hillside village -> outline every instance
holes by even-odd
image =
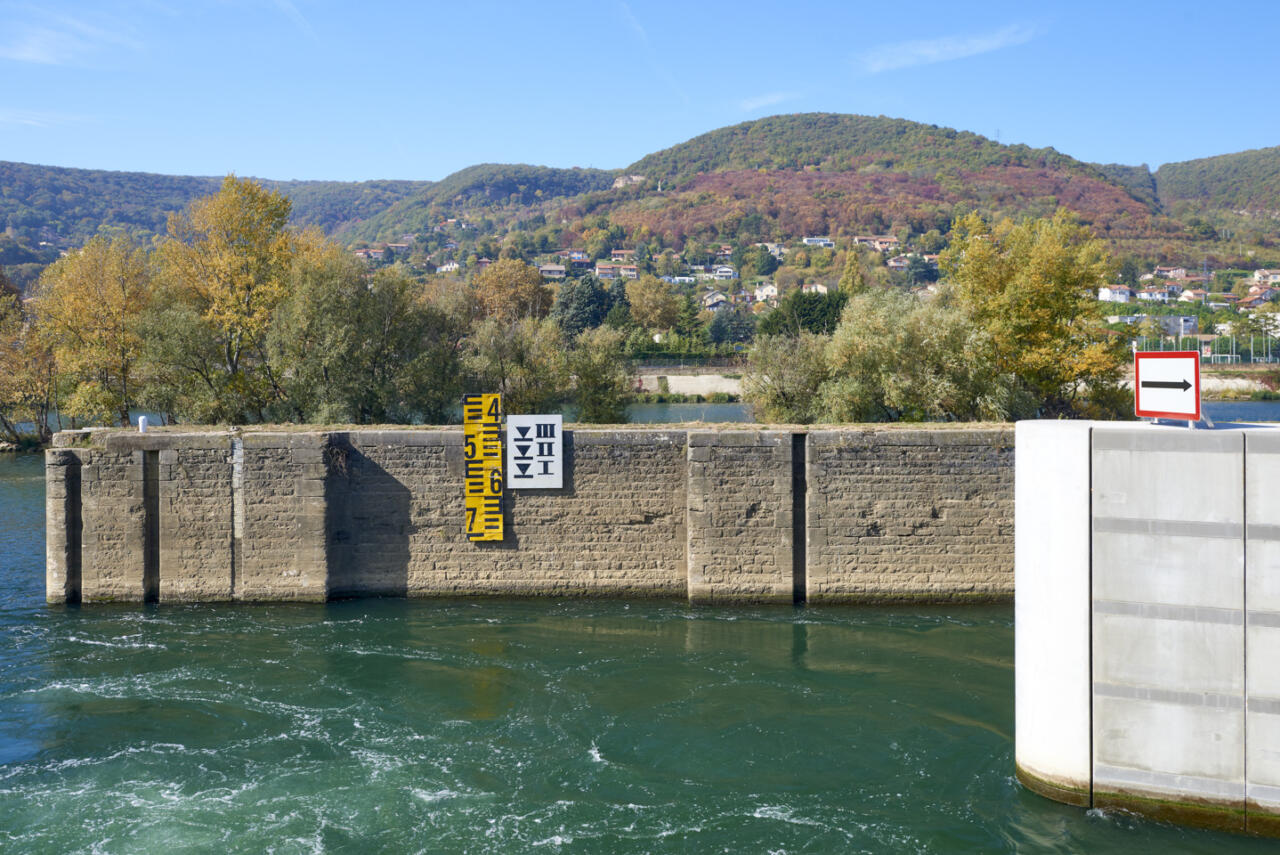
[[[938,279],[938,254],[904,246],[901,239],[892,235],[856,235],[840,243],[827,236],[805,236],[793,243],[757,242],[738,247],[727,243],[681,252],[669,247],[653,252],[649,247],[600,249],[594,254],[585,249],[570,247],[521,259],[535,265],[545,281],[551,283],[590,275],[604,284],[616,280],[635,280],[648,273],[697,298],[702,309],[712,313],[734,306],[744,305],[757,314],[777,307],[780,295],[796,287],[804,293],[827,294],[839,280],[847,252],[857,252],[873,267],[884,268],[887,284],[921,287]],[[464,258],[458,240],[424,241],[420,235],[405,234],[398,242],[358,246],[350,252],[375,266],[405,261],[426,274],[463,277],[487,268],[495,259],[474,255]],[[452,218],[436,226],[436,234],[476,229],[473,224]],[[796,260],[796,250],[801,251],[800,268],[807,271],[776,281],[772,274]],[[504,256],[520,256],[505,247]],[[423,251],[435,242],[439,249]],[[752,257],[744,268],[743,255]]]
[[[692,252],[642,246],[585,248],[573,247],[523,256],[507,245],[493,254],[520,258],[534,265],[549,284],[591,276],[602,284],[652,275],[693,300],[707,317],[735,308],[760,316],[774,309],[789,291],[825,295],[834,290],[850,254],[854,252],[874,280],[928,297],[937,287],[940,240],[927,240],[929,251],[891,234],[834,237],[810,234],[795,241],[695,246]],[[1123,305],[1136,310],[1103,315],[1116,333],[1133,336],[1135,348],[1165,347],[1158,337],[1180,340],[1195,336],[1206,355],[1229,362],[1240,358],[1227,338],[1244,327],[1238,321],[1260,319],[1251,329],[1280,336],[1280,269],[1226,270],[1159,265],[1139,274],[1128,264],[1131,284],[1116,282],[1099,287],[1097,298],[1106,310]],[[427,275],[464,278],[493,264],[491,257],[468,251],[478,228],[467,220],[449,219],[436,225],[430,236],[405,234],[396,242],[358,246],[351,251],[374,266],[404,261]],[[1259,361],[1276,360],[1269,342],[1265,353],[1250,356]]]
[[[1194,337],[1204,356],[1216,362],[1238,362],[1245,358],[1254,362],[1272,362],[1280,360],[1273,337],[1280,337],[1280,270],[1263,268],[1252,271],[1191,272],[1186,267],[1158,266],[1139,277],[1137,287],[1119,283],[1104,285],[1098,289],[1098,300],[1109,308],[1115,305],[1142,307],[1140,312],[1105,315],[1105,319],[1116,331],[1129,331],[1139,336],[1140,350],[1153,346],[1147,339],[1157,338],[1155,349],[1164,348],[1163,336],[1183,343],[1179,346],[1191,347],[1184,339]],[[1234,340],[1238,337],[1248,337],[1248,344],[1242,347]]]

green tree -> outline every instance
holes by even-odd
[[[604,325],[612,329],[628,331],[637,327],[632,317],[629,304],[625,302],[618,302],[611,307],[604,320]]]
[[[1068,212],[1062,209],[1051,218],[1015,223],[1006,219],[991,227],[974,213],[958,222],[951,246],[942,258],[944,269],[955,284],[958,303],[975,322],[989,333],[995,345],[995,365],[1000,374],[1012,373],[1039,399],[1044,415],[1123,415],[1123,395],[1118,392],[1119,379],[1128,360],[1123,341],[1105,331],[1096,294],[1113,267],[1103,244]]]
[[[1126,257],[1121,262],[1118,268],[1117,279],[1119,283],[1135,288],[1139,285],[1140,277],[1143,271],[1137,260],[1132,257]]]
[[[679,259],[673,251],[668,250],[659,255],[654,266],[655,272],[660,276],[674,276],[679,274],[682,270],[682,266]]]
[[[466,317],[458,303],[450,310],[426,300],[419,285],[398,265],[380,270],[366,280],[360,265],[335,248],[296,266],[292,294],[278,310],[269,339],[270,357],[282,378],[283,396],[275,411],[289,419],[311,422],[368,423],[422,421],[435,424],[447,421],[461,391],[460,345],[466,330]]]
[[[680,299],[679,311],[673,326],[674,332],[682,338],[690,342],[701,340],[705,336],[706,328],[696,301],[690,295],[685,295]]]
[[[578,279],[567,279],[560,286],[550,315],[559,325],[566,338],[571,341],[585,330],[596,327],[603,323],[610,306],[610,296],[594,276],[585,276]]]
[[[825,353],[828,337],[802,331],[796,336],[766,336],[758,338],[748,357],[748,367],[743,379],[744,399],[750,403],[757,420],[766,423],[809,424],[822,415],[819,391],[828,376]]]
[[[744,281],[757,276],[770,276],[779,266],[777,259],[764,247],[759,245],[741,247],[735,251],[732,260],[741,277]]]
[[[862,269],[862,259],[859,252],[855,249],[850,251],[847,255],[845,265],[838,285],[841,292],[847,295],[853,295],[865,291],[867,287],[867,281]]]
[[[607,302],[608,310],[611,310],[620,303],[625,304],[629,307],[629,299],[627,295],[627,282],[630,280],[625,280],[620,278],[612,281],[605,289],[607,296]]]
[[[486,319],[475,327],[466,342],[465,366],[471,378],[472,389],[502,393],[504,409],[509,413],[520,414],[547,412],[555,408],[568,397],[571,386],[565,355],[565,347],[558,325],[551,319],[538,320],[526,317],[505,323],[495,318]]]
[[[57,376],[54,357],[39,332],[37,327],[23,311],[22,304],[17,294],[0,294],[0,430],[7,441],[14,443],[25,443],[29,441],[47,442],[52,436],[51,417],[55,408],[57,389]],[[33,425],[34,430],[24,429],[24,423]]]
[[[780,300],[778,307],[761,318],[757,333],[762,336],[783,335],[798,335],[804,331],[825,335],[831,334],[840,322],[841,312],[850,295],[842,290],[833,291],[826,294],[814,293],[805,293],[800,289],[793,289]]]
[[[905,273],[906,278],[909,283],[916,285],[937,281],[939,277],[939,272],[936,267],[925,261],[920,255],[911,255]]]
[[[836,422],[972,420],[1008,420],[1033,414],[1037,402],[1024,392],[1011,374],[1000,374],[996,368],[994,344],[989,335],[956,308],[949,308],[936,301],[923,302],[908,294],[880,289],[853,297],[844,310],[841,322],[825,349],[825,356],[829,377],[818,392],[822,420]]]
[[[754,338],[757,322],[756,318],[744,304],[716,312],[708,326],[708,334],[713,344],[741,343],[749,342]]]
[[[604,327],[588,330],[579,336],[575,347],[569,354],[569,369],[574,377],[575,397],[580,409],[579,421],[586,423],[620,424],[626,422],[625,403],[632,384],[631,364],[624,351],[625,335],[620,331]]]
[[[928,230],[917,239],[916,244],[923,253],[934,254],[941,252],[946,247],[946,240],[937,228]]]

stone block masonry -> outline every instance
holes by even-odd
[[[47,596],[50,602],[152,601],[172,602],[324,600],[352,596],[593,596],[685,598],[694,603],[991,599],[1012,596],[1013,453],[1011,428],[756,430],[731,427],[722,430],[642,429],[566,430],[566,483],[562,490],[509,491],[505,499],[506,539],[495,543],[469,543],[463,532],[463,449],[460,429],[155,431],[144,434],[115,430],[59,433],[47,457]]]
[[[815,430],[808,434],[806,524],[808,538],[806,596],[809,602],[869,602],[907,599],[946,600],[993,600],[1011,595],[1014,551],[1013,515],[1014,441],[1012,428],[973,430]]]
[[[688,434],[688,594],[691,601],[708,603],[743,601],[793,603],[792,441],[790,432],[741,430]]]

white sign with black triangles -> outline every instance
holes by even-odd
[[[507,470],[506,485],[508,489],[559,489],[563,487],[563,428],[561,415],[508,415],[506,420]]]

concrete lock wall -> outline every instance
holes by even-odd
[[[1013,431],[1008,428],[849,429],[811,431],[635,429],[566,431],[564,489],[507,491],[504,503],[506,534],[502,542],[472,543],[463,535],[463,434],[457,429],[317,431],[259,430],[132,433],[120,430],[60,433],[47,455],[48,601],[153,601],[164,602],[321,600],[351,596],[555,595],[687,598],[695,603],[1000,599],[1013,594]]]
[[[1280,637],[1280,504],[1273,495],[1280,471],[1280,430],[1236,427],[1207,431],[1164,426],[1042,422],[1018,424],[1016,615],[1017,764],[1019,776],[1029,787],[1053,798],[1081,805],[1124,807],[1165,818],[1232,830],[1275,834],[1280,829],[1280,672],[1273,654]]]

